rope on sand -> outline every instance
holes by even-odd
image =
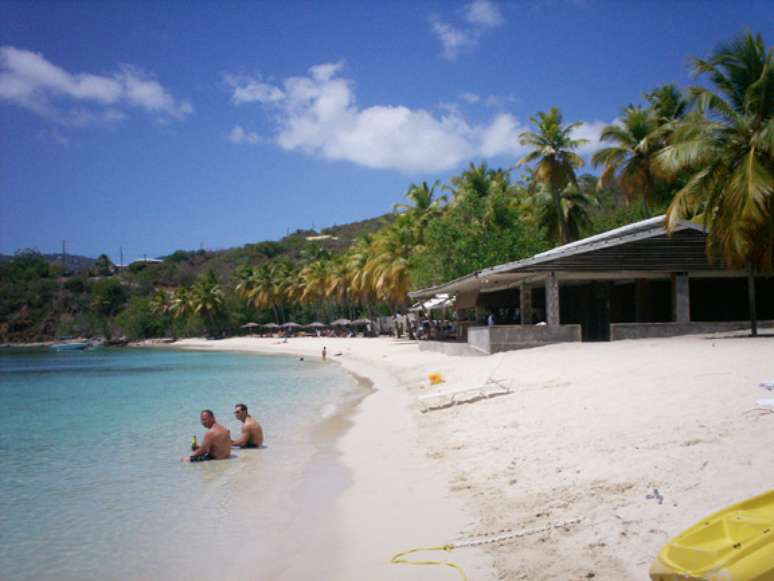
[[[581,522],[582,518],[575,518],[563,522],[545,525],[545,526],[515,531],[511,529],[504,529],[490,533],[482,533],[474,537],[463,539],[459,541],[440,546],[415,548],[401,552],[392,557],[390,562],[394,564],[423,565],[434,565],[447,566],[456,570],[463,581],[467,581],[467,577],[461,567],[453,562],[440,560],[418,560],[414,561],[405,559],[406,555],[422,552],[442,551],[449,552],[456,549],[509,542],[522,537],[549,531],[554,529],[567,527]]]

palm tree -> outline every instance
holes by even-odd
[[[537,128],[537,132],[522,132],[519,137],[520,144],[534,148],[516,164],[524,165],[536,162],[533,174],[537,180],[547,185],[552,197],[560,223],[561,240],[562,244],[567,243],[571,237],[563,215],[561,193],[569,183],[576,184],[575,169],[583,166],[583,159],[573,151],[588,141],[584,139],[574,139],[570,136],[574,130],[581,126],[583,122],[575,122],[565,126],[561,125],[563,121],[562,115],[558,108],[553,107],[547,112],[538,112],[537,117],[530,117],[530,121]]]
[[[414,247],[411,233],[398,225],[394,225],[380,232],[374,242],[374,253],[367,265],[376,295],[383,300],[396,305],[404,303],[410,286],[409,266]]]
[[[600,135],[600,140],[616,144],[599,150],[592,156],[592,163],[595,167],[603,164],[604,168],[599,180],[599,187],[603,188],[615,182],[624,193],[628,202],[641,195],[647,209],[654,203],[656,191],[656,177],[653,170],[653,159],[663,146],[657,132],[659,125],[657,118],[650,110],[637,106],[630,105],[624,108],[620,124],[607,125]]]
[[[675,129],[671,144],[656,157],[660,166],[668,175],[683,171],[690,176],[686,184],[676,194],[666,213],[667,228],[673,229],[682,218],[701,215],[708,231],[707,249],[710,259],[720,258],[727,266],[750,269],[750,307],[752,334],[757,334],[753,272],[757,270],[771,270],[774,266],[774,116],[774,49],[767,50],[761,35],[747,33],[717,48],[708,60],[694,58],[694,75],[706,75],[716,90],[695,86],[688,92],[697,108]]]
[[[352,282],[353,274],[348,261],[345,256],[341,256],[332,259],[329,268],[328,286],[326,290],[326,295],[334,297],[340,305],[345,305],[349,302],[352,289]]]
[[[234,289],[238,297],[249,302],[253,294],[254,286],[253,288],[254,278],[253,280],[254,271],[250,267],[242,266],[236,270],[232,276],[236,283]]]
[[[592,195],[585,193],[575,185],[569,183],[562,192],[562,204],[563,218],[570,234],[570,240],[579,240],[592,224],[587,208],[598,205],[597,199]],[[533,216],[534,221],[539,228],[545,232],[547,241],[556,243],[560,238],[560,230],[552,195],[545,184],[539,184],[532,195],[526,201],[527,209]]]
[[[214,273],[210,270],[205,272],[194,285],[191,294],[191,304],[192,312],[202,317],[205,321],[208,333],[213,333],[215,329],[215,319],[222,309],[224,302],[224,295],[220,286]]]
[[[495,185],[502,185],[502,182],[509,180],[508,174],[502,170],[498,170],[490,169],[485,161],[478,165],[470,163],[468,169],[462,172],[459,176],[455,176],[450,179],[450,186],[446,188],[453,194],[453,204],[458,204],[467,198],[481,199],[491,194]]]
[[[373,241],[373,236],[366,234],[356,239],[348,251],[346,259],[351,272],[351,294],[361,306],[366,306],[370,317],[370,305],[375,296],[375,287],[372,275],[372,271],[369,266],[372,262],[375,253],[375,249]]]
[[[694,59],[694,74],[708,76],[717,92],[704,87],[692,87],[689,93],[697,108],[676,129],[671,142],[656,158],[660,168],[670,175],[685,170],[691,177],[675,197],[667,211],[667,225],[671,229],[682,219],[700,213],[709,232],[708,250],[711,257],[719,256],[729,267],[754,267],[767,270],[774,266],[774,109],[774,49],[766,50],[762,36],[748,33],[718,48],[708,60]]]
[[[440,183],[437,179],[431,186],[423,181],[419,186],[412,183],[405,195],[406,198],[412,202],[412,204],[396,204],[393,209],[411,222],[412,227],[414,230],[418,245],[423,243],[423,238],[424,230],[428,222],[441,211],[442,203],[446,201],[446,195],[436,197],[435,190],[439,187]]]
[[[185,286],[180,286],[175,291],[171,300],[170,311],[175,319],[178,319],[191,313],[191,296],[190,289]]]
[[[306,264],[301,270],[299,274],[304,286],[300,298],[301,303],[311,303],[316,305],[318,319],[322,317],[322,303],[327,294],[329,278],[328,263],[327,259],[317,259]]]
[[[158,316],[164,323],[165,330],[168,330],[170,321],[169,316],[172,311],[172,300],[169,293],[161,289],[157,289],[151,298],[150,303],[151,312]]]
[[[644,94],[644,98],[648,102],[650,110],[656,119],[657,123],[661,126],[682,119],[685,115],[688,109],[689,103],[685,98],[680,90],[673,84],[666,84]]]

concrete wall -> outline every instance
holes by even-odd
[[[611,340],[618,340],[677,336],[681,335],[736,331],[737,330],[750,330],[750,321],[733,321],[731,322],[687,322],[683,323],[677,322],[651,323],[614,323],[610,325],[610,334]],[[759,328],[774,327],[774,321],[758,321]]]
[[[420,351],[427,351],[438,352],[454,356],[486,356],[488,353],[477,349],[464,342],[424,340],[418,341]]]
[[[491,353],[538,346],[550,343],[581,341],[581,325],[562,325],[554,327],[547,325],[524,326],[520,325],[496,325],[489,327],[473,327],[468,330],[468,344],[477,349],[486,353]]]

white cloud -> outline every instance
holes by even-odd
[[[516,118],[509,114],[500,114],[486,127],[481,130],[480,149],[482,157],[493,157],[498,155],[507,154],[515,156],[520,156],[525,152],[525,148],[518,143],[518,135],[528,129],[520,124]]]
[[[255,80],[248,77],[240,76],[226,75],[225,80],[226,84],[233,88],[232,102],[239,104],[255,102],[269,103],[281,100],[284,96],[283,92],[272,85]]]
[[[37,135],[38,139],[44,142],[65,146],[69,145],[70,141],[67,137],[63,135],[55,128],[50,130],[43,130],[39,131]]]
[[[474,25],[483,28],[495,28],[504,24],[504,19],[498,6],[489,0],[476,0],[466,7],[466,17],[469,22]]]
[[[471,48],[476,45],[476,40],[468,33],[458,29],[451,25],[438,20],[432,21],[432,30],[441,43],[444,57],[449,60],[455,60],[461,51]]]
[[[251,132],[244,130],[241,126],[237,125],[228,133],[227,139],[233,143],[238,144],[256,144],[260,142],[260,138],[256,132]]]
[[[482,98],[477,94],[469,92],[463,92],[460,96],[464,101],[471,104],[478,103]]]
[[[502,26],[505,22],[499,7],[490,0],[474,0],[464,8],[464,22],[456,26],[436,17],[430,19],[432,31],[441,43],[443,57],[449,60],[455,60],[461,53],[473,49],[478,43],[480,38],[487,31]]]
[[[125,115],[116,108],[123,106],[135,107],[157,115],[163,119],[183,119],[194,111],[190,103],[176,99],[154,78],[134,67],[124,66],[111,75],[97,75],[89,73],[71,73],[48,61],[39,53],[3,45],[0,49],[0,98],[61,123],[70,124],[83,124],[87,122],[116,121]],[[61,108],[61,102],[78,103],[80,108],[70,111]],[[83,106],[102,107],[111,107],[106,110],[101,109],[85,110]]]
[[[479,124],[469,122],[454,108],[436,112],[386,104],[360,108],[356,104],[353,81],[340,77],[341,64],[312,67],[306,76],[287,78],[279,85],[268,85],[260,95],[272,95],[267,99],[255,99],[270,108],[277,123],[273,138],[275,144],[288,151],[298,151],[328,159],[346,161],[370,168],[389,169],[411,174],[445,171],[475,159],[501,155],[516,156],[523,150],[518,143],[518,134],[526,129],[510,114],[500,114],[490,122]],[[233,88],[232,101],[237,102],[235,95],[255,81],[243,76]],[[233,137],[241,142],[246,134],[238,125],[232,132]]]
[[[600,141],[600,136],[603,129],[611,123],[597,120],[596,121],[586,122],[571,133],[572,139],[585,139],[589,142],[577,149],[581,155],[586,156],[592,155],[597,150],[604,146],[604,143]]]

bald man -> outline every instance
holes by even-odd
[[[200,422],[207,430],[201,445],[188,457],[181,458],[182,461],[195,462],[214,460],[227,459],[230,455],[231,443],[230,433],[221,425],[217,423],[214,415],[211,410],[203,410],[200,414]]]

